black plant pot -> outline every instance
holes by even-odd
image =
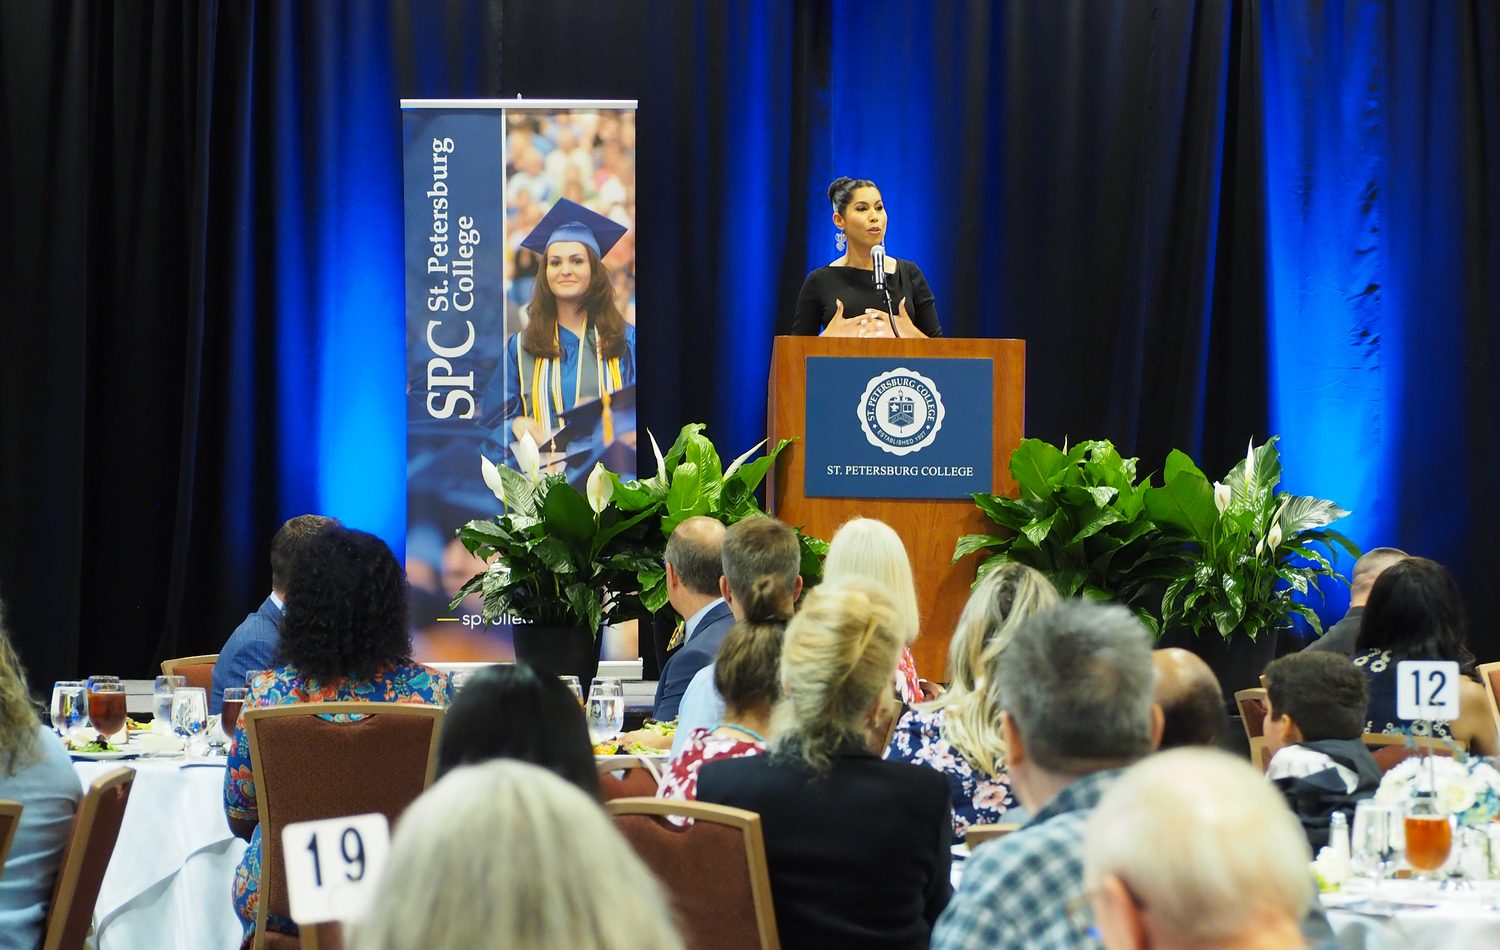
[[[1220,684],[1227,706],[1235,713],[1233,695],[1236,691],[1260,686],[1259,676],[1276,655],[1277,636],[1273,633],[1263,632],[1253,641],[1245,633],[1237,633],[1227,640],[1214,628],[1199,635],[1182,628],[1171,628],[1164,632],[1158,644],[1158,648],[1181,647],[1201,657],[1214,673]]]
[[[516,624],[513,628],[513,640],[516,658],[527,663],[540,672],[557,676],[572,674],[577,676],[583,689],[587,690],[592,679],[597,675],[603,639],[587,627],[550,627],[531,624]]]

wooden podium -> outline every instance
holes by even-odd
[[[1023,437],[1025,342],[1017,339],[827,339],[816,337],[784,336],[775,338],[768,392],[768,429],[771,446],[784,437],[797,440],[781,453],[767,484],[768,509],[777,517],[827,541],[842,523],[858,515],[887,522],[902,537],[912,563],[921,616],[921,635],[911,649],[922,677],[946,681],[948,644],[976,573],[978,554],[950,564],[958,537],[971,533],[990,533],[995,527],[969,499],[893,499],[805,497],[806,379],[808,357],[850,357],[950,359],[989,359],[993,366],[993,444],[992,493],[1014,496],[1017,490],[1008,470],[1009,459]]]

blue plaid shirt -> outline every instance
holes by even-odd
[[[1022,829],[976,850],[966,864],[958,890],[935,926],[931,950],[1097,950],[1098,944],[1088,931],[1093,921],[1084,901],[1083,872],[1083,841],[1086,819],[1108,786],[1124,770],[1114,769],[1084,775],[1063,789]]]

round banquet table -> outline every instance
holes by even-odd
[[[107,868],[95,908],[95,939],[100,950],[234,950],[239,944],[242,930],[231,901],[233,874],[247,844],[231,834],[223,809],[224,758],[138,758],[111,762],[74,761],[75,769],[85,787],[104,773],[121,766],[133,768],[136,773],[116,847]]]
[[[1406,880],[1387,881],[1382,886],[1381,899],[1392,902],[1436,905],[1431,907],[1395,909],[1388,917],[1346,908],[1347,904],[1369,898],[1369,881],[1355,880],[1344,891],[1321,895],[1341,950],[1477,950],[1500,947],[1500,891],[1500,880],[1476,881],[1470,890],[1455,893],[1435,892],[1432,885]]]

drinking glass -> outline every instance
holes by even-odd
[[[153,721],[165,723],[170,723],[173,691],[177,688],[186,686],[186,676],[174,675],[162,675],[155,677],[153,691]]]
[[[1383,879],[1398,863],[1403,847],[1402,822],[1398,809],[1392,804],[1366,800],[1357,803],[1352,828],[1352,862],[1358,872],[1374,878],[1373,892],[1378,892]]]
[[[248,688],[253,685],[253,680],[258,676],[269,671],[265,670],[251,670],[246,672],[244,685]]]
[[[1404,826],[1407,862],[1418,872],[1418,878],[1429,881],[1434,880],[1434,874],[1448,859],[1452,845],[1452,825],[1448,816],[1441,811],[1434,797],[1427,795],[1420,795],[1409,804],[1405,815]]]
[[[218,721],[218,728],[210,735],[210,746],[216,751],[221,751],[227,748],[236,730],[248,691],[245,687],[229,687],[224,690],[221,714]]]
[[[602,682],[596,679],[590,691],[587,704],[587,713],[591,735],[596,743],[619,734],[623,727],[625,701],[619,682]]]
[[[560,678],[573,694],[581,706],[584,704],[584,696],[579,678],[575,675],[563,675]]]
[[[126,697],[121,683],[114,677],[91,677],[88,689],[88,707],[90,723],[103,740],[110,741],[126,728]]]
[[[180,687],[174,690],[171,709],[171,720],[175,734],[183,739],[185,745],[191,753],[206,730],[208,718],[207,711],[206,691],[200,687]]]
[[[50,716],[53,727],[65,738],[76,735],[87,723],[87,685],[85,681],[57,681],[54,686],[50,710]]]

